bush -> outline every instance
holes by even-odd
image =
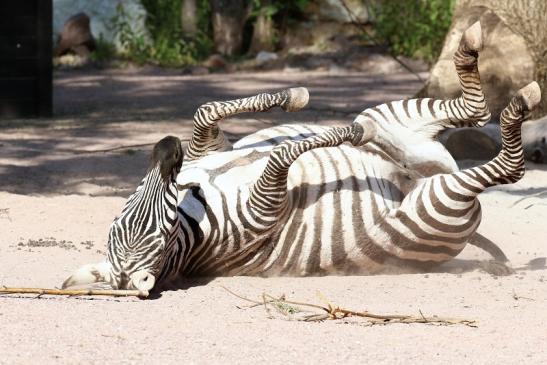
[[[380,0],[372,8],[375,21],[375,31],[377,36],[388,44],[393,54],[422,59],[431,63],[435,61],[440,54],[445,36],[450,27],[455,0]]]
[[[114,45],[103,38],[101,34],[97,40],[96,38],[95,45],[96,43],[96,48],[90,55],[91,60],[97,62],[102,62],[107,61],[113,58],[116,54],[116,49]]]
[[[190,38],[183,36],[181,28],[181,0],[140,0],[147,12],[146,23],[148,34],[141,34],[132,29],[126,12],[121,2],[117,7],[117,12],[112,20],[112,24],[122,48],[124,57],[138,64],[150,63],[170,67],[176,67],[195,63],[207,56],[212,48],[212,42],[209,32],[209,6],[207,0],[198,0],[198,22],[201,29],[206,29]]]

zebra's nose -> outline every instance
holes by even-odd
[[[145,291],[149,291],[154,287],[155,283],[155,277],[146,270],[140,270],[130,275],[130,279],[131,279],[130,283],[133,288],[138,290]]]

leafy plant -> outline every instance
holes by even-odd
[[[371,7],[375,21],[375,31],[377,36],[388,43],[392,52],[399,55],[423,59],[431,63],[437,58],[441,51],[445,35],[450,26],[455,0],[409,0],[405,1],[393,0],[384,0],[376,2]]]
[[[213,44],[208,32],[210,11],[208,1],[200,0],[198,10],[198,25],[207,31],[199,31],[194,37],[184,37],[181,28],[181,0],[141,0],[142,5],[146,8],[147,14],[145,21],[147,33],[133,29],[129,15],[121,2],[116,9],[116,14],[112,19],[112,26],[122,49],[122,56],[129,60],[138,64],[150,63],[168,67],[176,67],[195,63],[209,54]]]
[[[112,24],[124,53],[126,57],[139,64],[143,64],[148,60],[149,46],[144,34],[132,28],[129,16],[122,3],[119,3],[116,8],[116,13],[112,20]]]
[[[90,55],[91,60],[97,62],[102,62],[107,61],[111,59],[115,56],[116,52],[115,46],[111,43],[104,39],[101,33],[98,39],[96,39],[95,43],[96,47],[94,51]]]
[[[146,20],[146,24],[152,40],[152,43],[149,56],[151,62],[164,66],[179,66],[187,64],[193,64],[209,55],[213,46],[210,34],[210,6],[208,0],[198,0],[197,21],[199,30],[198,33],[191,37],[186,37],[182,34],[181,15],[181,0],[141,0],[142,5],[145,7],[148,15]]]

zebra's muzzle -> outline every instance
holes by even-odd
[[[155,283],[155,277],[146,270],[140,270],[130,275],[130,281],[128,284],[128,289],[134,289],[142,291],[149,291],[154,287]]]

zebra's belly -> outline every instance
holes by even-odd
[[[344,273],[359,267],[369,271],[375,270],[376,264],[362,255],[362,244],[374,226],[375,214],[382,214],[399,206],[404,196],[416,183],[397,173],[396,167],[374,154],[348,145],[338,147],[313,150],[302,155],[290,168],[288,185],[289,197],[288,213],[276,228],[259,237],[249,236],[241,215],[241,207],[245,206],[251,185],[258,179],[266,164],[270,152],[257,150],[222,152],[212,161],[201,161],[197,164],[183,167],[177,180],[180,186],[194,186],[193,190],[181,191],[179,208],[199,224],[202,234],[216,248],[202,252],[203,260],[217,264],[201,263],[203,272],[218,274],[265,274],[276,271],[292,275],[317,274],[323,270]],[[234,258],[239,250],[242,258],[249,245],[265,245],[263,250],[259,249],[251,260],[240,262]],[[269,250],[273,243],[275,250]]]

